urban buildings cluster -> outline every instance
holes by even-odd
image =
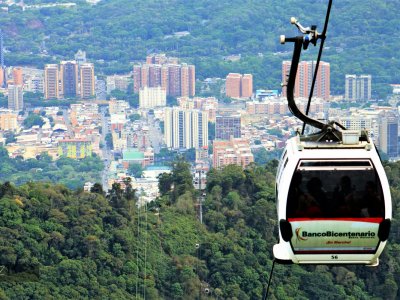
[[[294,90],[294,96],[308,98],[310,91],[315,71],[316,65],[316,61],[301,61],[298,66],[298,69],[296,78],[296,82]],[[315,97],[321,98],[325,100],[329,100],[330,96],[330,64],[321,60],[319,67],[317,75],[315,87],[313,95]],[[291,61],[282,61],[282,80],[283,86],[282,91],[282,95],[286,98],[286,87],[285,87],[290,71],[291,65]]]
[[[44,95],[45,99],[57,99],[74,98],[89,99],[94,97],[95,93],[95,84],[94,65],[91,63],[82,63],[80,64],[76,61],[61,61],[59,65],[55,64],[49,64],[45,65],[44,74]]]
[[[165,56],[165,54],[158,54],[154,55],[151,55],[146,58],[146,63],[134,65],[133,70],[133,87],[135,92],[139,92],[140,89],[147,87],[161,87],[166,91],[166,95],[175,97],[182,96],[189,96],[191,97],[195,95],[195,66],[184,63],[179,63],[177,58],[170,58]]]
[[[207,173],[210,167],[221,168],[232,163],[245,168],[255,160],[255,154],[259,151],[270,151],[282,149],[286,141],[302,125],[288,110],[285,90],[253,90],[253,76],[249,74],[229,73],[226,78],[206,79],[202,91],[221,84],[220,94],[233,98],[225,103],[216,97],[195,97],[195,66],[181,63],[178,59],[161,54],[148,55],[145,62],[134,64],[131,74],[117,74],[96,78],[94,65],[87,62],[85,52],[79,50],[73,60],[48,65],[42,70],[26,67],[2,68],[0,74],[1,91],[8,96],[8,108],[0,110],[0,139],[13,157],[21,155],[25,158],[31,158],[45,151],[55,159],[64,156],[76,159],[81,159],[94,153],[104,159],[106,167],[103,185],[107,189],[116,182],[124,186],[126,178],[131,178],[134,187],[143,193],[144,201],[149,201],[158,195],[157,176],[163,172],[169,172],[168,168],[157,166],[157,155],[163,147],[179,153],[194,149],[196,157],[193,166],[194,185],[198,188],[205,187]],[[331,105],[330,86],[330,63],[321,62],[313,98],[309,112],[312,117],[325,120],[335,119],[351,130],[368,130],[378,147],[394,160],[399,157],[398,132],[398,108],[375,106],[364,109],[341,110],[339,105]],[[44,125],[24,129],[23,122],[27,115],[23,95],[26,91],[43,93],[45,100],[56,99],[68,99],[81,100],[67,108],[29,108],[29,113],[40,115],[44,121]],[[299,66],[295,91],[295,100],[300,110],[305,111],[315,70],[315,61],[302,61]],[[371,99],[371,75],[346,75],[344,101],[366,102]],[[131,107],[127,101],[113,98],[115,89],[122,92],[134,91],[139,97],[138,109]],[[131,174],[133,165],[139,165],[144,170],[142,178],[136,178]],[[284,61],[282,65],[282,78],[284,83],[290,70],[290,62]],[[7,131],[15,133],[16,141],[5,144]],[[168,106],[171,97],[176,98],[176,106]]]

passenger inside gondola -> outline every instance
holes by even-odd
[[[315,170],[319,165],[308,163],[308,165],[304,164],[305,169],[296,171],[293,176],[288,193],[287,210],[287,218],[359,218],[380,217],[384,216],[385,211],[382,190],[377,174],[372,170],[338,170],[335,164],[332,169]],[[310,166],[310,171],[305,168]]]
[[[376,187],[375,183],[369,180],[366,184],[361,206],[361,216],[364,217],[379,217],[385,214],[383,210],[384,204],[382,199],[378,193]]]
[[[345,217],[356,216],[358,212],[355,212],[355,203],[354,192],[355,188],[352,185],[351,178],[348,176],[341,177],[339,185],[335,189],[333,198],[336,204],[335,217]]]
[[[314,198],[314,197],[309,194],[305,194],[299,199],[299,203],[297,211],[296,209],[295,217],[300,218],[317,218],[322,216],[322,212],[318,204]]]
[[[315,217],[320,217],[328,212],[329,206],[329,204],[327,200],[326,193],[323,188],[320,178],[316,177],[312,177],[307,183],[307,186],[308,196],[312,198],[315,203],[313,204],[319,207],[319,214]]]

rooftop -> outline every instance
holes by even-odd
[[[128,150],[123,151],[123,160],[137,160],[144,159],[144,153],[137,150],[138,149],[132,148],[130,149],[126,149]]]

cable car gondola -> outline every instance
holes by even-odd
[[[392,215],[391,197],[388,181],[380,158],[375,146],[365,131],[347,130],[337,122],[332,121],[326,124],[311,118],[299,110],[294,100],[294,87],[301,51],[321,39],[321,44],[309,100],[312,95],[325,38],[332,0],[330,0],[323,32],[318,34],[315,26],[304,28],[294,17],[290,21],[304,34],[293,38],[281,37],[281,43],[294,42],[294,49],[290,73],[287,84],[287,96],[289,108],[294,115],[306,124],[319,129],[317,133],[304,135],[304,131],[289,139],[281,158],[276,177],[276,194],[279,223],[279,243],[273,246],[273,254],[277,262],[284,263],[311,264],[360,264],[374,266],[378,265],[380,256],[388,239]]]

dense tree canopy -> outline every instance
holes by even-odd
[[[138,206],[129,182],[125,182],[126,189],[116,183],[106,198],[98,186],[92,193],[74,192],[60,185],[52,185],[45,183],[28,183],[18,187],[6,182],[0,185],[0,246],[1,250],[0,265],[6,266],[6,280],[0,281],[0,296],[4,299],[19,299],[24,298],[41,299],[49,297],[60,298],[163,299],[261,299],[267,282],[272,264],[271,249],[277,238],[277,227],[274,197],[274,174],[277,164],[274,160],[262,167],[254,165],[244,170],[236,166],[210,171],[204,208],[204,225],[198,221],[197,198],[191,182],[188,164],[181,160],[174,162],[173,173],[160,175],[161,195],[158,200],[146,206]],[[270,289],[270,299],[395,299],[399,298],[400,264],[398,257],[400,249],[399,205],[400,163],[386,164],[393,195],[394,223],[389,242],[382,256],[379,267],[371,268],[352,266],[276,266]]]
[[[15,159],[9,158],[7,149],[0,147],[0,181],[9,181],[19,185],[31,181],[46,181],[56,183],[63,184],[70,188],[75,189],[83,186],[85,182],[95,182],[100,180],[100,174],[104,167],[102,160],[98,156],[88,157],[80,160],[76,160],[66,157],[62,157],[54,162],[46,152],[34,158],[24,160],[21,156],[17,156]]]

